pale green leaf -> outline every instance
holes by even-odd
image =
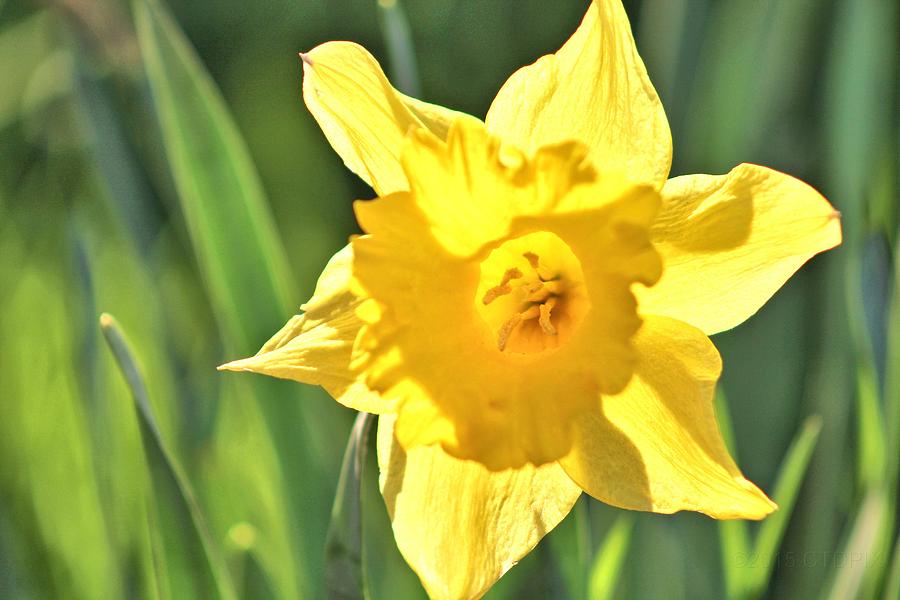
[[[588,587],[588,596],[590,600],[605,600],[613,598],[617,587],[630,544],[633,527],[633,519],[631,515],[623,514],[616,521],[607,534],[593,561],[590,572]]]
[[[155,492],[152,504],[148,511],[150,518],[151,537],[174,524],[167,523],[165,528],[161,521],[167,517],[186,520],[190,525],[181,531],[188,543],[194,542],[202,549],[205,564],[214,583],[219,597],[223,600],[236,600],[237,596],[231,577],[220,551],[213,541],[206,522],[186,474],[169,449],[159,430],[140,370],[127,341],[115,320],[109,314],[103,314],[100,320],[102,330],[109,346],[130,389],[135,405],[146,460],[151,476],[151,486]],[[167,567],[169,552],[186,563],[178,566],[186,566],[191,561],[190,550],[176,547],[167,540],[156,538],[154,548],[154,565],[156,569],[158,589],[163,594],[169,588]],[[181,584],[174,588],[184,590]],[[195,592],[205,588],[198,587]]]

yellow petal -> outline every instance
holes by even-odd
[[[776,508],[763,492],[743,477],[726,450],[717,426],[713,405],[715,383],[721,371],[721,362],[715,347],[702,332],[682,322],[662,317],[649,317],[634,340],[639,359],[634,378],[623,393],[602,398],[602,411],[591,414],[577,423],[573,451],[561,463],[571,478],[594,497],[610,504],[630,509],[667,513],[683,510],[699,511],[715,518],[737,518],[760,519]]]
[[[302,55],[304,72],[303,95],[307,106],[335,150],[349,168],[382,195],[407,188],[406,178],[400,166],[399,157],[404,137],[411,128],[425,128],[441,138],[445,137],[450,124],[458,118],[478,120],[473,117],[405,96],[392,87],[375,59],[362,46],[349,42],[327,42]]]
[[[421,446],[405,451],[393,436],[394,417],[380,416],[378,430],[378,454],[381,488],[393,525],[394,535],[401,553],[418,575],[431,598],[453,600],[479,597],[510,568],[527,553],[568,514],[581,492],[556,463],[536,468],[530,465],[514,470],[492,472],[475,462],[459,460],[444,453],[439,446]]]
[[[309,384],[320,385],[342,404],[362,411],[380,413],[392,408],[379,395],[371,391],[351,373],[350,364],[353,345],[362,324],[355,312],[363,300],[350,291],[352,250],[348,245],[332,257],[318,280],[315,292],[309,302],[302,306],[303,314],[292,317],[286,325],[268,341],[255,356],[221,365],[220,370],[253,372]]]
[[[654,244],[664,258],[664,272],[659,282],[651,288],[635,289],[641,313],[668,316],[688,322],[710,335],[736,326],[755,313],[799,267],[814,255],[841,243],[840,216],[821,195],[808,185],[787,175],[761,166],[741,164],[725,176],[693,175],[675,178],[667,182],[663,190],[663,206],[651,231]]]
[[[556,54],[544,56],[535,63],[514,73],[501,89],[489,110],[485,123],[490,131],[531,152],[544,145],[572,139],[581,141],[590,147],[592,163],[602,172],[622,171],[635,182],[649,184],[659,189],[665,181],[671,164],[672,147],[671,134],[663,108],[635,46],[628,20],[620,0],[594,0],[577,31]]]

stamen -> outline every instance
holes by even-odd
[[[535,252],[524,252],[522,256],[528,261],[534,272],[541,281],[547,281],[556,278],[552,275],[546,275],[546,265],[544,265],[544,271],[542,274],[542,267],[540,263],[540,257]]]
[[[499,297],[511,293],[512,289],[508,282],[514,279],[521,278],[523,275],[519,269],[515,268],[511,268],[505,272],[499,285],[489,289],[485,294],[482,301],[486,306]]]
[[[540,317],[540,310],[537,306],[533,306],[525,311],[515,314],[503,324],[498,332],[498,350],[504,351],[510,336],[517,327],[524,321]]]
[[[550,297],[547,301],[539,306],[540,317],[539,318],[539,323],[544,332],[550,335],[556,335],[557,332],[550,320],[551,311],[555,306],[557,302],[557,297]]]
[[[555,281],[538,281],[527,289],[528,295],[526,300],[530,302],[543,302],[552,296],[559,295],[564,291],[564,287],[561,281],[553,280]]]

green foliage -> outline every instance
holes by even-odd
[[[301,104],[297,53],[328,39],[353,39],[372,49],[404,91],[481,115],[505,77],[565,40],[580,19],[585,2],[481,2],[445,0],[346,2],[319,0],[267,3],[134,0],[132,5],[105,0],[52,3],[13,0],[0,8],[0,598],[323,597],[338,579],[372,598],[417,598],[424,594],[395,547],[377,487],[377,467],[358,428],[340,465],[353,415],[313,388],[214,371],[218,363],[254,352],[300,306],[328,257],[354,232],[350,202],[372,193],[346,172]],[[638,45],[666,106],[675,141],[675,174],[725,171],[739,161],[757,162],[792,173],[818,187],[842,212],[846,242],[841,249],[814,260],[751,321],[715,339],[726,363],[718,412],[723,433],[745,472],[779,503],[780,510],[761,523],[712,522],[699,516],[626,514],[588,499],[490,592],[488,598],[553,597],[589,598],[762,597],[893,598],[900,592],[897,492],[900,478],[900,315],[898,227],[897,2],[802,0],[626,0]],[[116,314],[141,360],[142,381],[116,330],[107,327],[115,352],[107,352],[96,320],[103,311]]]
[[[615,593],[622,569],[623,564],[626,558],[631,538],[631,532],[633,524],[631,516],[624,515],[619,517],[608,533],[597,553],[590,571],[588,589],[588,599],[593,600],[605,600],[615,597]]]
[[[109,347],[129,387],[134,401],[145,458],[151,478],[151,492],[148,496],[147,527],[152,547],[155,590],[159,597],[173,597],[173,589],[180,595],[187,592],[193,597],[210,595],[211,589],[202,587],[205,575],[210,575],[219,598],[230,600],[237,598],[231,577],[217,546],[212,539],[205,519],[183,469],[168,448],[157,424],[140,369],[124,334],[112,316],[105,313],[100,317],[100,325]],[[204,559],[199,567],[195,564],[201,554]]]
[[[367,598],[364,567],[363,563],[361,489],[369,434],[376,416],[366,413],[359,413],[350,434],[344,456],[325,546],[327,572],[326,577],[328,596],[335,599],[352,600]]]

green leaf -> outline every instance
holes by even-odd
[[[251,354],[295,312],[292,306],[299,303],[290,287],[291,274],[256,172],[236,126],[218,90],[178,26],[157,0],[135,0],[134,9],[138,40],[180,206],[217,325],[230,356]],[[247,411],[263,413],[281,470],[273,484],[284,484],[284,494],[264,505],[263,510],[285,510],[284,528],[293,547],[272,562],[294,570],[303,595],[316,596],[321,587],[322,559],[321,546],[327,527],[327,508],[333,487],[331,473],[337,473],[339,455],[331,446],[336,435],[346,427],[345,416],[333,402],[307,388],[260,378],[248,380],[242,402],[248,405]],[[246,401],[251,393],[258,402]]]
[[[822,425],[821,417],[813,416],[807,418],[788,450],[782,463],[773,491],[772,497],[780,508],[761,523],[753,551],[754,561],[760,568],[747,571],[746,591],[750,597],[760,597],[765,590],[776,562],[775,558],[794,508],[799,491],[814,451]]]
[[[326,544],[326,583],[328,597],[341,600],[361,600],[367,597],[362,555],[361,485],[366,456],[369,431],[375,419],[374,415],[360,412],[357,416],[350,434],[344,455],[337,492],[333,506]]]
[[[421,92],[416,57],[413,45],[409,22],[399,0],[378,0],[380,23],[383,37],[387,46],[390,77],[393,85],[403,93],[416,97],[421,97]]]
[[[750,553],[750,541],[749,530],[745,522],[736,520],[719,522],[718,526],[726,599],[741,599],[746,597],[748,580],[744,566],[753,559]]]
[[[574,508],[574,519],[576,550],[575,555],[577,560],[571,561],[577,569],[578,577],[569,579],[569,590],[574,598],[586,598],[586,585],[585,574],[589,574],[593,561],[593,526],[590,506],[593,501],[587,494],[582,494]],[[557,561],[565,561],[565,554],[561,553],[556,547]],[[570,565],[568,570],[573,570]],[[562,569],[564,573],[567,569]]]
[[[181,533],[188,544],[201,548],[204,558],[204,564],[215,585],[219,598],[230,600],[238,598],[224,560],[210,534],[204,517],[185,473],[168,448],[159,430],[147,393],[143,378],[127,341],[113,317],[104,313],[100,319],[101,329],[133,396],[141,433],[142,442],[154,492],[155,506],[149,509],[151,535],[169,529],[161,526],[162,520],[169,516],[188,526],[181,529]],[[167,554],[172,553],[180,560],[178,566],[184,568],[193,564],[190,550],[175,547],[174,540],[155,538],[154,565],[156,570],[158,590],[162,596],[167,596],[166,590],[170,590],[168,567]],[[183,585],[175,587],[183,594]]]
[[[864,498],[842,549],[835,553],[835,561],[839,557],[844,568],[836,569],[827,596],[828,600],[842,600],[848,598],[871,598],[875,596],[872,587],[872,574],[887,566],[887,548],[883,541],[889,540],[891,525],[890,517],[892,510],[886,491],[880,487],[869,491]]]
[[[724,521],[719,524],[719,532],[726,592],[726,598],[759,597],[766,587],[775,563],[774,559],[791,516],[802,481],[806,472],[821,429],[821,418],[814,416],[807,419],[789,448],[782,463],[772,496],[780,508],[762,522],[754,544],[751,546],[749,529],[744,521]],[[730,417],[724,394],[720,391],[716,398],[716,410],[721,432],[732,455],[736,456]]]
[[[67,285],[61,265],[72,258],[59,243],[68,211],[56,210],[42,221],[41,229],[17,232],[14,220],[4,224],[0,238],[0,262],[18,261],[0,268],[0,376],[2,383],[0,409],[0,517],[1,536],[16,545],[0,562],[15,569],[7,575],[21,587],[21,594],[0,584],[0,598],[119,598],[125,594],[123,562],[109,543],[112,531],[100,497],[97,457],[91,453],[91,420],[87,407],[92,400],[83,393],[80,379],[85,346],[79,336],[78,313],[83,297]],[[56,200],[56,190],[49,184],[56,176],[45,171],[47,182],[43,188],[21,188],[19,198],[36,203]]]
[[[623,565],[630,545],[633,527],[633,516],[626,514],[618,518],[607,534],[594,559],[590,572],[588,587],[590,600],[606,600],[613,597],[621,574]]]
[[[886,600],[892,600],[900,597],[900,536],[899,534],[893,549],[893,559],[891,563],[890,570],[886,579],[883,598]]]
[[[719,522],[718,527],[726,597],[730,599],[744,598],[746,592],[746,578],[742,567],[750,557],[750,547],[749,530],[745,521],[732,520]],[[732,422],[726,396],[720,388],[716,395],[716,413],[718,424],[727,448],[733,457],[737,459]]]
[[[894,265],[893,292],[890,304],[888,319],[886,372],[885,377],[885,425],[887,434],[886,443],[886,461],[887,485],[889,489],[895,489],[900,478],[900,244],[894,251]]]
[[[163,141],[187,226],[220,328],[231,351],[247,353],[256,349],[260,341],[278,330],[291,312],[292,298],[288,263],[256,172],[244,143],[217,89],[174,21],[155,0],[139,0],[134,3],[137,33],[161,127]]]

